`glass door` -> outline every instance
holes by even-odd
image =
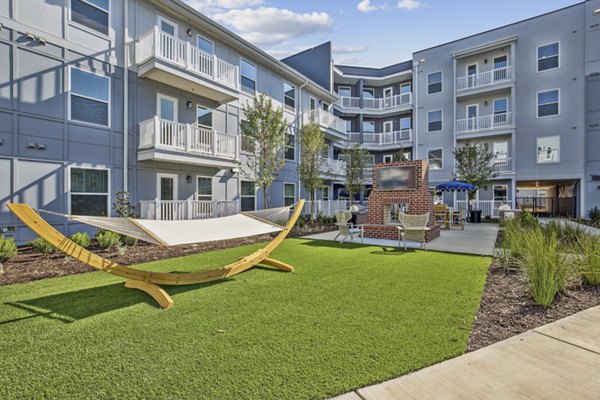
[[[476,104],[474,105],[469,105],[466,107],[467,125],[467,130],[471,131],[479,129],[478,128],[478,105]]]
[[[389,88],[385,88],[383,91],[383,100],[384,108],[389,108],[394,106],[393,97],[393,88],[391,87]]]
[[[476,87],[477,85],[477,76],[478,68],[477,64],[472,64],[467,66],[467,83],[469,88]]]
[[[178,103],[176,98],[174,98],[160,94],[157,94],[157,113],[159,120],[160,127],[159,131],[160,133],[159,144],[166,146],[180,148],[185,148],[184,135],[184,129],[181,128],[177,122],[177,113]]]
[[[160,201],[157,212],[160,213],[159,219],[164,220],[171,220],[180,219],[184,210],[180,209],[179,204],[174,200],[177,200],[177,175],[171,174],[157,174],[157,190],[158,198]]]

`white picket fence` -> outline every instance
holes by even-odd
[[[474,200],[471,204],[471,210],[482,210],[482,217],[499,218],[499,213],[498,208],[504,204],[508,204],[512,209],[512,201],[496,200]],[[467,200],[459,200],[455,202],[455,208],[467,210]]]
[[[240,204],[236,201],[210,201],[188,200],[162,200],[157,199],[151,200],[140,201],[140,209],[142,219],[157,220],[188,220],[218,218],[236,214],[240,212]]]
[[[313,201],[309,200],[306,200],[302,213],[302,215],[308,215],[312,213],[318,215],[320,214],[326,216],[333,216],[336,212],[348,210],[352,204],[358,204],[362,206],[362,208],[366,208],[368,205],[367,201],[360,202],[356,201],[342,200],[317,200]]]

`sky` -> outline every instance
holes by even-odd
[[[277,58],[282,58],[327,41],[332,41],[335,64],[381,67],[410,59],[413,52],[554,10],[580,2],[579,0],[505,0],[501,2],[489,0],[183,0],[188,4],[225,26]]]

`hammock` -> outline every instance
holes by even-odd
[[[163,273],[147,271],[120,265],[79,246],[50,225],[32,208],[26,204],[7,204],[8,208],[24,223],[36,233],[65,254],[95,268],[127,279],[125,286],[141,290],[152,296],[162,308],[171,308],[175,302],[159,285],[185,285],[209,282],[233,276],[249,269],[258,264],[270,266],[291,273],[294,267],[269,257],[271,252],[279,246],[294,226],[304,206],[304,200],[300,200],[294,207],[294,212],[290,215],[291,207],[287,207],[250,212],[227,217],[206,220],[184,221],[153,221],[123,218],[76,216],[65,216],[73,220],[161,245],[172,245],[238,238],[268,233],[279,232],[277,236],[264,247],[221,268],[208,271],[185,273]]]
[[[290,216],[291,206],[250,212],[219,218],[196,220],[168,221],[105,217],[66,215],[42,210],[37,210],[40,212],[63,216],[71,220],[138,239],[147,242],[164,246],[169,246],[239,238],[273,233],[281,231],[285,228]]]

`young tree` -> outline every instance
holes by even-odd
[[[343,151],[343,157],[346,162],[346,167],[345,188],[348,193],[350,201],[354,198],[354,195],[360,192],[365,186],[364,174],[363,174],[365,166],[370,155],[368,151],[362,147],[357,143],[353,143],[345,148]]]
[[[399,150],[395,153],[393,155],[393,159],[392,157],[393,162],[398,162],[409,161],[405,154],[403,146],[401,145]]]
[[[467,142],[461,147],[455,148],[453,152],[456,164],[456,170],[455,175],[458,180],[474,185],[478,189],[489,184],[492,179],[498,176],[498,172],[492,164],[493,154],[487,150],[484,146]],[[476,191],[469,192],[469,200],[474,199]]]
[[[251,179],[262,189],[264,198],[264,207],[268,209],[268,192],[280,169],[284,167],[285,163],[282,151],[284,147],[288,123],[283,116],[283,111],[281,107],[273,109],[272,100],[264,94],[260,94],[252,104],[245,104],[243,110],[247,123],[241,125],[242,134],[245,139],[255,144],[255,153],[247,158],[248,171],[246,171],[247,178]]]
[[[319,125],[315,124],[308,124],[303,127],[300,132],[300,147],[302,152],[302,156],[298,168],[298,174],[303,186],[308,193],[311,201],[311,214],[314,214],[314,203],[316,191],[323,186],[323,180],[321,177],[321,173],[325,158],[323,154],[327,149],[327,145],[325,141],[325,136]]]

